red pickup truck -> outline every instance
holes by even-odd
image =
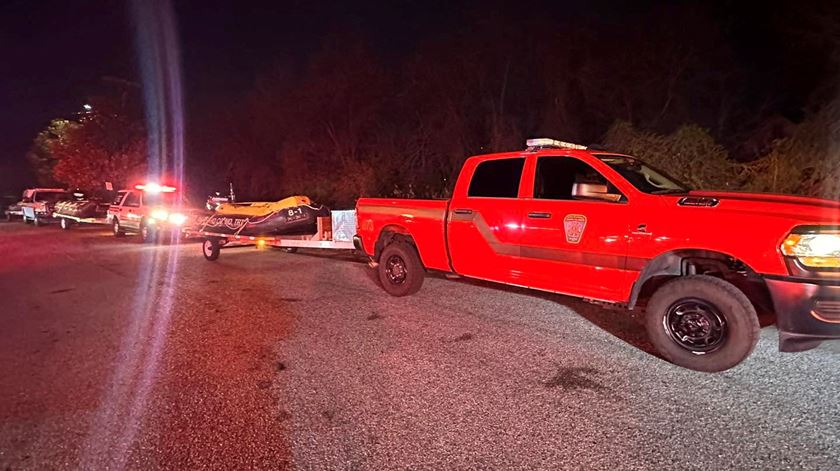
[[[825,340],[840,338],[840,203],[821,199],[767,194],[695,191],[636,158],[549,139],[529,140],[526,151],[476,156],[465,161],[450,200],[358,199],[356,247],[370,256],[386,292],[398,297],[419,291],[427,269],[622,305],[629,309],[644,308],[646,329],[653,344],[664,357],[675,364],[701,371],[722,371],[741,363],[752,351],[760,334],[757,312],[775,313],[781,351],[805,351]]]

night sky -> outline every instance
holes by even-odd
[[[464,18],[477,8],[499,8],[514,23],[522,12],[537,10],[558,18],[558,23],[595,18],[606,27],[619,28],[631,21],[644,21],[647,12],[664,2],[630,2],[499,2],[493,7],[487,2],[408,1],[362,2],[267,1],[232,2],[206,1],[174,1],[180,31],[188,122],[195,114],[208,112],[219,97],[236,97],[253,84],[258,74],[278,64],[302,64],[328,34],[349,30],[362,33],[385,59],[397,58],[426,37],[438,37],[470,27]],[[130,8],[121,1],[21,1],[5,1],[0,9],[0,55],[3,65],[0,77],[0,187],[5,194],[31,181],[24,155],[33,138],[52,118],[73,116],[89,96],[96,95],[104,76],[139,81]],[[715,11],[740,62],[747,65],[759,88],[774,95],[772,106],[795,119],[821,72],[822,58],[790,47],[777,19],[783,9],[765,5],[761,10],[749,9],[746,2],[721,2]]]

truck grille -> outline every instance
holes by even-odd
[[[827,322],[831,322],[840,323],[840,300],[818,300],[814,303],[813,314],[817,317]]]

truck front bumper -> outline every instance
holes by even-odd
[[[767,277],[766,283],[772,298],[777,318],[777,325],[779,332],[779,350],[785,352],[795,352],[808,350],[816,347],[824,340],[840,339],[840,283],[836,280],[806,280],[784,277]]]

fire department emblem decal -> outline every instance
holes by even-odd
[[[584,215],[574,214],[567,214],[564,219],[564,226],[566,241],[572,244],[576,244],[580,242],[586,226],[587,220]]]

